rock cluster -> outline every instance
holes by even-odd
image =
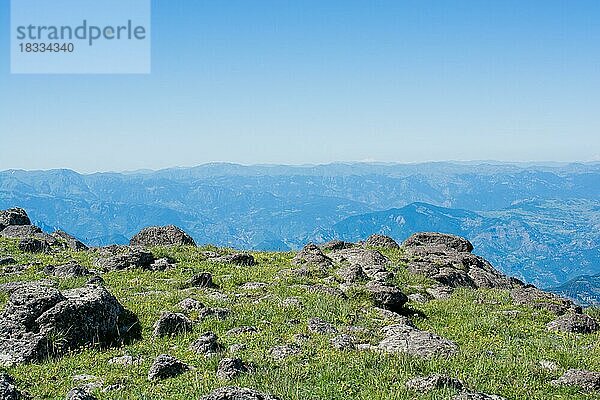
[[[13,291],[0,317],[0,364],[11,365],[39,361],[50,355],[58,355],[90,345],[110,345],[139,338],[141,331],[137,317],[123,308],[116,298],[101,286],[87,286],[62,292],[54,288],[37,283],[21,285]]]
[[[429,332],[420,330],[410,324],[398,324],[388,326],[383,328],[384,338],[379,344],[377,348],[386,352],[393,353],[402,353],[427,358],[442,356],[448,357],[458,352],[458,347],[456,343]]]

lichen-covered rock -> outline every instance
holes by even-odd
[[[4,310],[0,316],[0,364],[12,365],[44,360],[48,355],[58,355],[90,345],[110,345],[138,339],[142,334],[136,316],[124,309],[114,296],[101,286],[88,285],[84,287],[61,292],[54,288],[36,283],[31,283],[16,288],[12,293]]]
[[[178,303],[178,307],[182,309],[183,311],[188,313],[201,310],[205,308],[205,305],[201,302],[195,299],[191,298],[187,298],[182,300],[182,301]]]
[[[321,334],[330,334],[337,333],[337,329],[331,324],[325,321],[320,318],[310,318],[308,322],[308,327],[309,331],[314,333]]]
[[[330,339],[331,347],[341,350],[352,350],[356,348],[356,339],[354,336],[346,334],[342,334]]]
[[[217,376],[219,379],[228,380],[232,379],[241,374],[249,371],[249,366],[239,358],[224,358],[220,360],[218,365]]]
[[[71,261],[67,263],[57,266],[49,265],[44,268],[44,273],[53,276],[63,278],[73,278],[91,275],[90,271],[75,261]]]
[[[587,370],[570,369],[564,373],[561,377],[551,382],[552,385],[557,386],[575,386],[587,391],[600,391],[600,372],[587,371]]]
[[[546,325],[549,331],[559,331],[575,333],[587,334],[595,332],[600,329],[600,324],[593,318],[585,314],[568,313],[559,317]]]
[[[279,398],[268,394],[262,393],[258,391],[251,389],[247,388],[231,387],[222,387],[201,398],[201,400],[280,400]]]
[[[207,332],[202,335],[190,345],[190,349],[195,352],[199,354],[203,354],[208,356],[224,351],[224,347],[218,343],[218,339],[217,335],[212,332]]]
[[[466,239],[451,235],[431,233],[423,233],[413,235],[403,243],[404,252],[400,259],[411,273],[423,275],[434,280],[447,287],[489,288],[510,289],[523,286],[523,283],[516,279],[508,277],[497,270],[487,261],[483,258],[470,253],[472,246]]]
[[[252,334],[258,332],[257,328],[253,326],[240,326],[231,329],[226,332],[226,335],[230,336],[244,334]]]
[[[369,247],[374,247],[390,249],[399,249],[400,246],[398,244],[394,239],[388,236],[383,235],[379,234],[373,234],[366,239],[365,245]]]
[[[51,234],[54,238],[58,240],[63,242],[66,246],[68,248],[75,251],[83,251],[88,250],[88,246],[87,246],[82,242],[73,236],[61,230],[57,230]]]
[[[163,257],[155,260],[149,265],[148,269],[152,271],[164,271],[175,268],[177,266],[176,265],[173,259],[167,257]]]
[[[193,329],[193,324],[191,320],[183,314],[179,313],[163,312],[158,320],[155,322],[153,334],[155,337],[174,336],[182,333],[189,332]]]
[[[20,251],[28,253],[45,253],[50,251],[50,245],[45,241],[40,239],[34,238],[25,238],[20,240],[18,247]]]
[[[470,252],[473,250],[473,246],[467,239],[453,235],[434,232],[420,232],[412,235],[403,242],[403,247],[439,246],[440,246],[455,250],[459,252]]]
[[[337,271],[337,275],[346,283],[355,283],[364,280],[368,278],[360,265],[353,264],[351,265],[344,266]]]
[[[272,359],[278,360],[282,360],[289,357],[300,353],[301,350],[299,346],[295,344],[289,344],[285,345],[281,345],[270,348],[269,353]]]
[[[130,243],[131,246],[143,246],[147,247],[158,246],[164,246],[183,245],[196,246],[196,244],[192,237],[181,229],[173,225],[168,225],[166,226],[156,226],[148,227],[143,229],[131,238]]]
[[[424,393],[432,391],[432,390],[448,388],[452,389],[461,390],[463,389],[463,384],[460,380],[443,375],[437,374],[421,377],[417,377],[410,380],[406,382],[406,388],[413,391]]]
[[[532,286],[525,286],[513,289],[510,294],[514,303],[518,305],[524,305],[529,306],[535,309],[541,309],[549,311],[557,315],[562,315],[568,312],[581,313],[581,308],[572,302],[572,301],[552,293],[546,292]]]
[[[397,288],[393,286],[383,284],[377,281],[371,281],[366,284],[365,287],[370,294],[372,300],[375,306],[396,312],[400,311],[405,303],[408,301],[408,297]]]
[[[292,265],[302,266],[305,265],[311,265],[323,268],[328,268],[332,266],[332,260],[327,256],[323,253],[319,247],[311,243],[305,245],[302,250],[297,253],[292,260]]]
[[[155,262],[155,258],[152,253],[143,249],[138,247],[120,246],[108,246],[99,250],[100,257],[95,261],[95,265],[99,268],[105,271],[119,270],[139,268],[146,270],[151,270],[151,265]]]
[[[327,251],[334,250],[339,250],[353,247],[356,245],[353,243],[351,243],[339,240],[334,240],[327,242],[318,246],[323,250]]]
[[[21,208],[12,208],[5,210],[0,210],[0,232],[8,226],[21,225],[30,225],[31,222],[25,210]]]
[[[399,324],[397,325],[391,325],[383,328],[384,338],[377,347],[381,350],[391,353],[404,353],[425,358],[440,357],[447,357],[455,354],[458,350],[456,343],[429,332],[420,330],[408,324]]]
[[[216,261],[239,266],[252,266],[256,265],[256,261],[252,255],[247,253],[236,253],[234,254],[227,255],[219,257],[214,261]]]
[[[170,378],[175,377],[184,373],[190,369],[190,367],[176,358],[172,356],[165,354],[160,354],[154,361],[148,373],[148,380],[153,381],[158,380],[162,380]]]
[[[359,266],[368,278],[382,281],[394,275],[385,268],[390,262],[388,258],[376,250],[367,249],[356,247],[333,251],[329,255],[333,260],[339,263],[347,263],[352,266]]]
[[[190,287],[205,288],[213,288],[217,287],[213,281],[212,274],[208,272],[201,272],[196,274],[188,281],[186,286]]]

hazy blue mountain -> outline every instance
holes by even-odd
[[[392,234],[398,238],[418,230],[443,230],[462,234],[473,240],[481,251],[508,272],[548,286],[564,282],[573,277],[572,271],[593,273],[594,266],[589,263],[598,257],[598,201],[600,197],[600,164],[506,164],[494,162],[464,163],[422,163],[421,164],[345,163],[305,166],[209,164],[191,168],[175,168],[157,171],[81,174],[68,170],[34,171],[10,170],[0,172],[0,208],[19,206],[26,208],[34,222],[44,225],[45,229],[61,228],[94,245],[123,242],[147,225],[176,224],[189,232],[198,243],[209,243],[246,249],[279,250],[296,249],[310,240],[324,240],[339,234],[361,240],[373,231],[385,231],[394,226],[391,214],[413,203],[422,203],[409,215],[401,215],[406,221],[403,230]],[[436,210],[428,205],[446,208]]]
[[[593,276],[586,275],[575,278],[557,287],[550,289],[553,292],[572,299],[578,303],[585,306],[600,305],[600,274]]]

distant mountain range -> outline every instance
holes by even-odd
[[[505,272],[545,287],[557,286],[581,275],[597,275],[600,271],[600,164],[509,164],[489,162],[479,163],[371,164],[356,163],[304,166],[209,164],[197,167],[120,173],[101,173],[84,175],[68,170],[33,171],[11,170],[0,172],[0,208],[19,206],[26,209],[33,220],[48,230],[58,228],[68,231],[92,245],[127,242],[129,237],[147,225],[175,224],[189,232],[198,243],[210,243],[244,249],[281,250],[295,249],[310,241],[322,241],[334,238],[357,240],[376,232],[388,233],[399,241],[416,231],[431,230],[460,234],[472,240],[478,252],[491,260]]]
[[[600,306],[600,274],[594,276],[584,275],[571,280],[555,288],[552,288],[550,291],[571,299],[580,304],[586,306]]]

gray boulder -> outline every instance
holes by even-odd
[[[337,329],[331,324],[325,321],[320,318],[310,318],[308,321],[308,328],[310,332],[320,334],[330,334],[337,333]]]
[[[541,309],[549,311],[557,315],[562,315],[568,312],[579,313],[582,311],[580,306],[578,306],[570,300],[552,293],[546,292],[532,286],[525,286],[513,289],[510,294],[514,303],[518,305],[525,305],[537,309]]]
[[[114,296],[103,287],[90,285],[61,292],[54,288],[36,283],[31,283],[15,288],[0,316],[0,364],[11,365],[40,361],[51,355],[59,355],[91,345],[108,346],[141,338],[141,329],[135,315],[124,309]]]
[[[73,278],[86,276],[91,275],[90,271],[75,261],[71,261],[67,263],[62,265],[56,266],[49,265],[44,268],[44,273],[48,275],[63,278]]]
[[[559,317],[546,325],[548,330],[553,331],[559,331],[575,333],[587,334],[595,332],[600,329],[600,324],[593,318],[585,314],[568,313]]]
[[[206,288],[214,288],[218,286],[214,284],[213,279],[211,274],[207,272],[202,272],[197,274],[196,274],[188,281],[187,286],[191,287]]]
[[[309,244],[305,245],[302,250],[297,253],[292,260],[290,264],[298,266],[311,265],[323,268],[327,268],[332,266],[332,260],[322,252],[320,248],[310,242]]]
[[[183,314],[179,313],[163,312],[158,320],[155,322],[154,327],[153,335],[157,337],[174,336],[183,333],[192,331],[193,327],[193,324],[191,320]]]
[[[318,246],[323,250],[328,251],[335,250],[339,250],[353,247],[356,245],[353,243],[351,243],[339,240],[334,240],[327,242]]]
[[[215,261],[240,266],[252,266],[256,265],[256,261],[252,255],[247,253],[234,253],[236,254],[225,255],[215,259]]]
[[[188,365],[180,361],[175,357],[165,354],[160,354],[154,361],[148,373],[148,380],[153,381],[166,379],[175,377],[187,372],[190,368]]]
[[[88,250],[88,246],[73,236],[61,230],[57,230],[50,235],[56,239],[64,243],[66,247],[72,250],[77,251],[83,251]]]
[[[18,247],[20,251],[30,253],[45,253],[50,251],[50,245],[45,241],[40,239],[34,238],[24,238],[19,241]]]
[[[424,393],[434,390],[447,388],[459,390],[463,390],[463,384],[460,380],[443,375],[437,374],[432,374],[432,375],[421,377],[417,377],[407,381],[406,388],[413,391]]]
[[[72,389],[67,393],[66,400],[97,400],[97,398],[88,392],[85,388],[78,387]]]
[[[458,251],[459,252],[471,252],[473,249],[473,245],[466,239],[458,236],[433,232],[420,232],[412,235],[403,242],[403,247],[407,248],[410,247],[433,246],[439,246]]]
[[[150,252],[138,247],[118,246],[110,246],[99,249],[99,257],[95,262],[95,266],[105,271],[119,270],[139,268],[146,270],[151,270],[151,266],[155,261],[154,255]]]
[[[331,347],[341,350],[352,350],[356,348],[356,339],[354,336],[346,334],[342,334],[330,339]]]
[[[282,360],[289,357],[300,353],[301,351],[300,347],[296,344],[288,344],[284,345],[281,345],[270,348],[269,353],[272,359],[278,360]]]
[[[552,385],[557,386],[575,386],[587,391],[600,391],[600,372],[595,372],[584,370],[570,369],[564,373],[561,377],[551,382]]]
[[[367,249],[356,247],[333,251],[329,255],[333,260],[339,263],[346,263],[352,266],[359,266],[367,277],[371,279],[384,280],[394,275],[391,272],[387,271],[386,267],[390,262],[388,258],[376,250]]]
[[[396,325],[391,325],[383,328],[384,338],[377,347],[381,350],[390,353],[403,353],[424,358],[443,357],[448,357],[454,354],[458,351],[458,346],[453,342],[429,332],[420,330],[408,324],[400,324]]]
[[[205,355],[209,356],[224,351],[224,347],[218,343],[218,339],[217,335],[212,332],[206,332],[191,344],[190,349],[196,353]]]
[[[234,387],[222,387],[201,398],[200,400],[280,400],[280,398],[254,390],[254,389]]]
[[[388,236],[383,235],[379,234],[373,234],[366,239],[365,245],[369,247],[375,247],[389,249],[399,249],[400,246],[398,244],[394,239]]]
[[[12,208],[5,210],[0,210],[0,232],[4,229],[9,226],[20,225],[30,225],[31,222],[25,210],[21,208]]]
[[[375,306],[395,312],[399,312],[408,300],[408,297],[397,288],[393,286],[383,284],[377,281],[371,281],[366,284],[365,287],[368,291]]]
[[[217,378],[224,380],[229,380],[234,378],[241,374],[249,371],[248,365],[243,362],[240,358],[224,358],[219,361],[217,373]]]
[[[131,246],[143,246],[147,247],[158,246],[165,246],[182,245],[197,246],[193,239],[193,238],[181,229],[173,225],[166,226],[154,226],[145,228],[131,238],[130,243]]]

